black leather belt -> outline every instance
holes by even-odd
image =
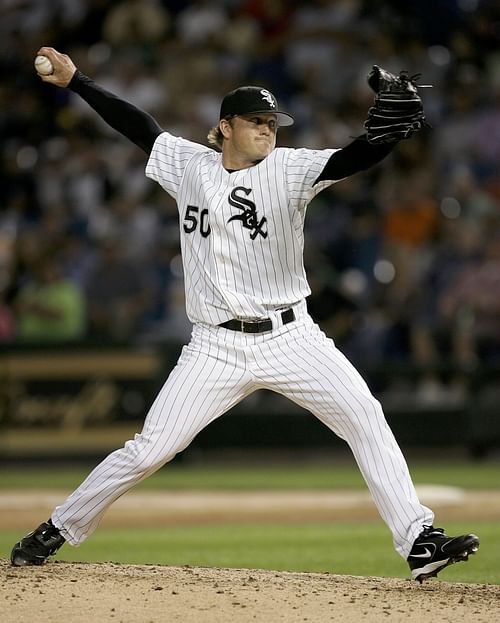
[[[233,319],[227,321],[217,326],[219,326],[230,330],[239,331],[245,333],[261,333],[273,330],[273,328],[271,319],[267,319],[252,321],[248,321]],[[283,325],[287,324],[295,320],[295,315],[293,309],[288,309],[280,313]]]

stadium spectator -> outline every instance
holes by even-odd
[[[74,283],[64,277],[61,269],[53,255],[47,254],[40,257],[33,269],[33,274],[19,290],[14,302],[18,339],[23,342],[40,343],[66,342],[80,340],[85,334],[85,302],[82,293]]]
[[[129,259],[126,254],[127,242],[110,234],[99,242],[95,262],[88,275],[86,292],[88,307],[89,336],[94,339],[113,341],[125,341],[133,339],[141,329],[143,320],[152,305],[152,280],[137,261]]]

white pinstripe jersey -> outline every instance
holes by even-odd
[[[328,180],[312,186],[335,149],[321,150],[277,148],[260,163],[252,167],[230,173],[222,166],[222,154],[210,148],[164,132],[156,140],[146,167],[146,175],[160,184],[176,201],[179,209],[181,244],[184,272],[187,315],[192,322],[203,322],[215,325],[232,318],[265,318],[268,310],[293,304],[310,294],[303,263],[303,230],[306,207],[315,195],[333,182]]]

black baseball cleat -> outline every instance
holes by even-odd
[[[64,544],[65,540],[50,519],[28,534],[19,542],[13,548],[11,554],[11,564],[16,566],[42,565],[49,556],[55,554],[60,547]]]
[[[411,570],[412,578],[422,583],[425,579],[436,576],[444,568],[457,562],[468,560],[468,556],[476,553],[479,547],[479,538],[474,534],[470,534],[453,537],[446,536],[443,529],[425,525],[423,530],[417,538],[407,559]]]

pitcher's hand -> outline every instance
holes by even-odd
[[[77,69],[70,57],[67,55],[59,52],[53,48],[49,47],[42,47],[37,51],[36,55],[43,55],[49,58],[53,66],[53,73],[48,75],[40,75],[40,78],[44,81],[59,87],[67,87]]]

